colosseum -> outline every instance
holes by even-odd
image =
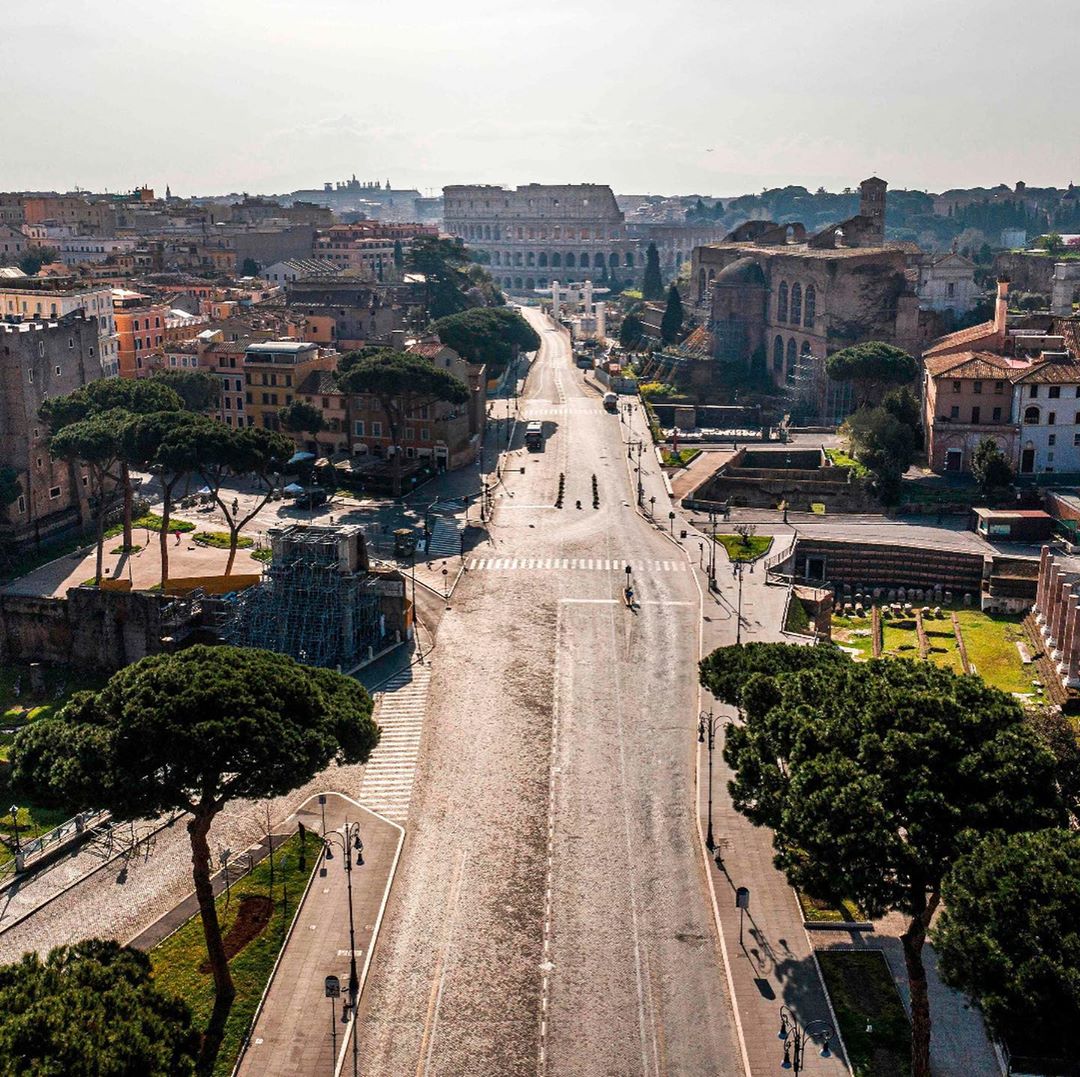
[[[641,240],[628,234],[624,217],[609,186],[596,184],[555,185],[531,184],[512,189],[491,185],[459,185],[444,187],[444,229],[476,250],[498,284],[508,291],[519,292],[547,288],[552,280],[638,280],[645,263]]]

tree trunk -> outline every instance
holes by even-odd
[[[235,989],[228,964],[213,894],[210,870],[210,852],[207,837],[214,813],[194,816],[188,824],[192,853],[193,877],[217,999],[220,1004],[229,1001],[235,996]]]
[[[132,530],[132,517],[133,493],[128,466],[126,462],[122,462],[120,479],[123,491],[123,546],[126,552],[133,546]]]
[[[104,486],[104,474],[99,477],[98,487],[99,503],[97,517],[97,525],[96,578],[95,582],[98,587],[101,583],[103,572],[103,556],[105,521],[107,513],[107,504]]]
[[[224,576],[230,576],[233,567],[237,552],[239,533],[239,526],[230,522],[230,545],[228,559],[224,571]]]
[[[171,486],[164,486],[164,496],[162,508],[161,525],[159,536],[159,544],[161,559],[161,588],[163,593],[168,582],[169,562],[168,545],[169,533],[168,526],[171,514]]]
[[[930,1058],[931,1021],[926,973],[922,953],[926,938],[930,915],[923,896],[921,911],[912,917],[907,930],[901,937],[909,982],[911,1003],[911,1077],[931,1077]]]

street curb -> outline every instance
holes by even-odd
[[[358,1021],[359,1002],[362,998],[374,952],[378,942],[381,926],[395,879],[405,839],[405,828],[382,815],[366,807],[351,797],[338,794],[369,813],[397,829],[399,833],[397,846],[388,876],[378,914],[372,929],[371,940],[360,979],[357,997],[357,1010],[353,1015],[348,1032],[342,1036],[342,1047],[334,1072],[334,1077],[340,1077],[347,1055],[350,1039],[354,1035]]]
[[[263,1010],[267,997],[276,977],[281,962],[292,938],[296,925],[317,873],[321,859],[317,853],[314,858],[310,875],[304,891],[297,904],[294,914],[256,1008],[250,1019],[242,1040],[239,1053],[231,1073],[231,1077],[236,1077],[250,1044],[250,1037]]]
[[[752,1072],[730,962],[719,911],[715,887],[711,872],[709,851],[705,843],[705,836],[702,832],[700,795],[701,745],[698,741],[695,753],[694,784],[694,815],[702,866],[704,871],[713,910],[715,928],[720,947],[733,1017],[742,1060],[745,1077],[752,1077]],[[698,638],[698,661],[703,657],[704,635],[704,598],[697,575],[691,572],[699,595]],[[699,680],[697,700],[699,713],[703,711],[703,688]]]

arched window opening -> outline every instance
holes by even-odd
[[[1036,406],[1028,406],[1024,412],[1024,418],[1023,420],[1025,424],[1038,424],[1040,421],[1040,409]]]
[[[604,254],[596,251],[593,262],[594,268],[603,268],[605,264]]]
[[[546,252],[540,252],[538,259],[538,266],[547,268],[548,263],[548,258]]]
[[[551,257],[550,264],[552,268],[561,268],[561,256],[559,252],[554,252]]]
[[[535,279],[531,277],[526,279],[526,290],[535,290]]]
[[[609,266],[612,268],[617,268],[619,264],[619,257],[617,252],[611,252],[608,259]]]
[[[575,268],[575,256],[572,252],[568,252],[566,256],[566,268]]]
[[[635,264],[634,254],[631,252],[627,252],[625,256],[625,266],[628,268],[633,268]]]

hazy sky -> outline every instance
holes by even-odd
[[[607,182],[620,192],[732,194],[789,183],[840,189],[876,172],[896,187],[940,188],[1025,180],[1030,185],[1080,182],[1080,0],[905,0],[737,0],[290,0],[1,0],[0,93],[7,131],[0,145],[0,189],[127,189],[143,183],[175,193],[282,192],[355,175],[425,189],[455,182]]]

